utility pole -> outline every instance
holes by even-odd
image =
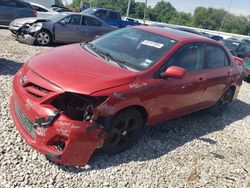
[[[126,17],[129,17],[130,8],[131,0],[129,0],[128,3],[127,12]]]
[[[145,25],[146,14],[147,10],[147,0],[145,0],[145,5],[144,12],[144,16],[143,21]]]
[[[230,3],[230,4],[227,11],[226,12],[224,16],[220,26],[219,31],[221,31],[221,29],[222,29],[227,16],[232,5],[232,1],[234,0],[231,0]]]

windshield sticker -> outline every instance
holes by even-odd
[[[147,59],[146,58],[145,63],[151,64],[153,62],[151,60]]]
[[[175,43],[175,41],[173,40],[170,41],[173,43]]]
[[[232,44],[239,45],[239,43],[233,42],[234,43]]]
[[[163,44],[152,41],[146,40],[145,39],[142,43],[143,45],[152,46],[152,47],[160,49],[161,48],[165,45]]]
[[[146,68],[151,64],[145,63],[147,62],[143,62],[141,63],[140,64],[140,65]]]

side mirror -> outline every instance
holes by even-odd
[[[65,20],[61,20],[59,23],[59,24],[64,25],[66,24]]]
[[[160,75],[163,77],[167,77],[171,78],[180,79],[184,78],[186,74],[186,70],[180,67],[174,66],[169,66],[171,67],[167,68],[167,70]]]

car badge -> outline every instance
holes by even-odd
[[[26,80],[26,76],[22,76],[20,80],[20,82],[23,86],[25,84]]]

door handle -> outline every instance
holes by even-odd
[[[202,82],[200,81],[205,81],[205,78],[201,77],[197,80],[199,81]]]

